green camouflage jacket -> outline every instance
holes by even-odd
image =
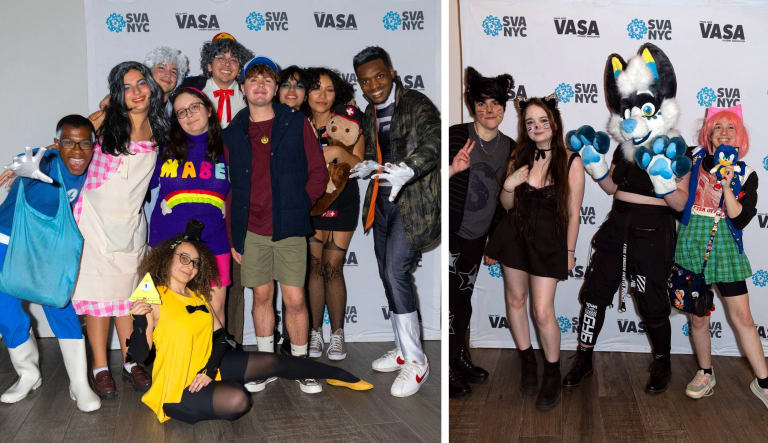
[[[408,243],[412,250],[424,250],[439,243],[440,229],[440,157],[441,123],[439,111],[425,95],[415,90],[403,88],[401,82],[395,81],[395,108],[390,127],[390,142],[394,159],[393,164],[404,162],[416,173],[400,191],[395,201],[399,207],[403,222]],[[366,109],[363,127],[365,138],[365,159],[377,161],[376,144],[377,127],[373,114],[374,105],[369,103]],[[361,220],[365,222],[370,205],[373,189],[373,179],[368,184]]]

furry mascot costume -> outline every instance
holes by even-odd
[[[670,307],[665,284],[674,257],[675,225],[669,201],[678,201],[678,179],[690,171],[691,161],[685,155],[687,147],[676,128],[680,109],[675,99],[676,81],[674,70],[667,56],[655,45],[647,43],[627,63],[619,54],[611,54],[607,60],[604,72],[606,103],[611,115],[606,129],[619,144],[609,165],[606,158],[610,143],[609,135],[585,125],[565,136],[570,149],[581,154],[585,169],[607,194],[616,194],[610,214],[593,238],[593,252],[580,294],[582,306],[579,322],[577,359],[562,383],[567,387],[577,386],[583,378],[592,373],[592,351],[604,320],[606,307],[612,303],[615,292],[620,287],[619,311],[624,310],[623,295],[628,291],[634,295],[637,308],[645,323],[654,356],[646,391],[652,394],[666,390],[671,372],[669,356],[671,333],[669,319]]]

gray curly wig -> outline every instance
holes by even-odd
[[[185,77],[189,71],[189,59],[180,50],[164,46],[153,48],[145,57],[144,62],[151,70],[157,63],[162,63],[166,64],[171,63],[175,63],[178,71],[176,83],[177,87]]]
[[[221,38],[214,41],[206,41],[201,49],[200,64],[202,73],[207,79],[213,75],[208,71],[207,66],[212,63],[215,56],[224,53],[229,52],[239,60],[240,70],[244,67],[246,63],[254,57],[253,53],[238,42],[227,38]]]

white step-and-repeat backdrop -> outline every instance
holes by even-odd
[[[202,44],[220,32],[228,32],[255,54],[268,56],[284,67],[294,64],[304,67],[323,66],[338,70],[344,78],[355,86],[357,103],[364,107],[367,103],[360,92],[352,65],[352,57],[366,46],[379,45],[390,53],[393,64],[405,86],[422,91],[440,108],[440,3],[436,0],[404,0],[384,2],[348,0],[287,2],[283,1],[179,0],[158,2],[149,0],[115,1],[85,0],[85,15],[88,63],[88,103],[93,111],[108,91],[107,76],[113,65],[126,60],[143,61],[146,53],[155,47],[163,45],[180,49],[190,60],[190,75],[200,75],[200,51]],[[347,253],[345,268],[348,296],[345,330],[347,341],[380,341],[393,340],[389,313],[374,254],[372,235],[364,235],[359,226]],[[440,338],[440,247],[424,255],[415,272],[415,283],[418,288],[424,339],[436,340]],[[244,343],[256,343],[250,313],[251,294],[247,289]],[[45,335],[46,321],[35,309],[41,334]],[[330,322],[326,314],[324,325],[325,337],[329,336]],[[361,199],[368,181],[360,181]]]
[[[641,5],[628,1],[527,1],[460,0],[460,11],[463,66],[473,66],[485,76],[508,72],[515,78],[515,95],[543,96],[556,91],[566,131],[587,123],[603,131],[610,116],[604,102],[603,72],[608,55],[615,52],[629,59],[645,41],[654,43],[668,55],[676,71],[681,115],[678,127],[688,144],[695,144],[706,106],[726,107],[742,103],[745,122],[752,140],[750,152],[744,160],[755,169],[762,183],[768,183],[768,149],[762,141],[768,139],[768,126],[763,112],[768,106],[768,90],[763,74],[768,66],[768,5],[763,2],[730,2],[726,7],[714,2],[671,1],[646,1]],[[580,306],[577,297],[589,256],[591,239],[609,211],[612,199],[588,178],[581,213],[581,224],[576,254],[577,264],[567,280],[559,283],[555,301],[555,311],[562,334],[562,349],[575,349]],[[500,267],[483,267],[478,277],[474,294],[470,344],[476,347],[515,347],[506,318]],[[745,246],[754,274],[747,282],[752,310],[764,348],[768,349],[768,205],[765,198],[758,203],[758,214],[744,231]],[[610,307],[596,349],[641,352],[651,349],[632,302],[628,300],[626,313]],[[732,329],[726,319],[721,300],[715,298],[716,309],[711,318],[712,349],[714,354],[735,355],[739,353]],[[673,312],[672,317],[672,352],[692,353],[686,316]],[[515,138],[517,119],[511,102],[500,130]],[[464,120],[471,120],[465,109]]]

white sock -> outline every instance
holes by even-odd
[[[107,366],[103,366],[103,367],[94,368],[92,371],[93,375],[96,376],[99,372],[108,370],[108,368]]]
[[[137,365],[137,363],[133,362],[125,362],[123,366],[128,373],[130,373],[133,367]]]
[[[302,346],[291,344],[291,355],[297,357],[303,357],[307,355],[308,344],[300,345]]]
[[[274,353],[274,336],[270,335],[271,336],[256,336],[257,346],[259,352],[265,352]]]

